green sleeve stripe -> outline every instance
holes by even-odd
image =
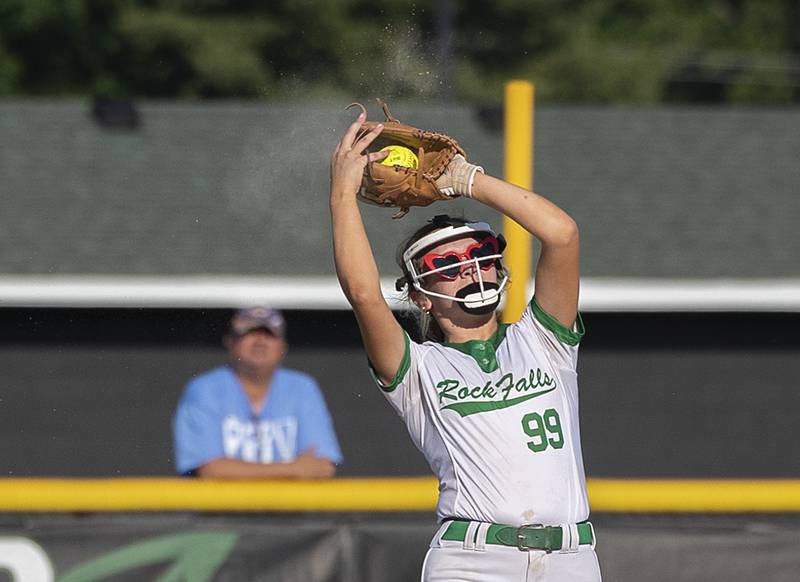
[[[388,385],[384,385],[378,377],[371,363],[369,363],[369,370],[375,382],[383,391],[388,393],[394,391],[403,379],[410,367],[410,340],[408,334],[403,331],[405,344],[404,354],[396,374],[392,382]]]
[[[585,330],[580,313],[577,314],[575,331],[568,328],[551,315],[542,309],[536,301],[535,296],[531,300],[531,307],[534,315],[539,322],[556,336],[561,342],[571,346],[578,345],[585,333]]]

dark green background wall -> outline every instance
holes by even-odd
[[[795,417],[800,404],[797,376],[800,342],[793,331],[800,322],[799,314],[587,314],[584,318],[588,331],[582,346],[579,369],[584,453],[588,476],[745,476],[782,477],[800,475],[800,443],[795,437]],[[223,310],[122,309],[5,309],[0,309],[0,443],[0,474],[7,476],[88,476],[169,475],[172,471],[170,417],[186,379],[225,360],[218,338],[230,312]],[[290,349],[287,364],[318,377],[331,409],[346,459],[340,475],[415,475],[428,473],[427,465],[410,442],[404,427],[370,380],[352,314],[342,311],[288,311]]]

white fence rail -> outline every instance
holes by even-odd
[[[329,277],[286,278],[282,277],[187,276],[179,277],[67,276],[26,276],[22,277],[0,277],[0,307],[91,307],[218,308],[230,308],[258,304],[265,304],[284,309],[349,309],[335,278]],[[800,279],[712,279],[704,280],[583,278],[581,294],[581,310],[587,312],[650,312],[693,311],[800,312]],[[385,294],[394,309],[405,305],[394,288],[393,279],[383,279],[382,284]]]

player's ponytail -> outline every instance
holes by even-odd
[[[420,333],[424,340],[439,343],[443,343],[446,339],[444,333],[435,318],[430,313],[420,310],[417,319],[417,323],[420,329]]]

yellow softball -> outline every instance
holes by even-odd
[[[381,149],[380,151],[389,151],[390,153],[387,157],[380,162],[382,165],[391,166],[400,166],[417,169],[418,168],[419,162],[417,155],[410,149],[406,147],[398,145],[390,145]]]

